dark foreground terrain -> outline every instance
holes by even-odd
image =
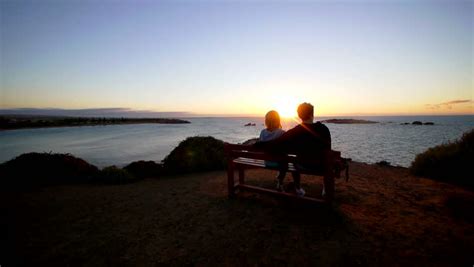
[[[351,179],[347,183],[342,179],[337,182],[336,202],[332,207],[303,205],[252,194],[242,194],[237,199],[229,200],[226,195],[225,172],[211,172],[153,179],[149,178],[135,183],[119,185],[82,185],[52,186],[21,193],[2,193],[1,198],[3,239],[1,266],[16,264],[32,266],[99,265],[185,265],[193,264],[201,266],[218,265],[240,266],[251,265],[351,266],[355,265],[418,266],[471,266],[474,262],[474,232],[472,212],[474,193],[455,186],[409,175],[407,169],[356,163],[351,163]],[[262,170],[249,172],[249,183],[273,187],[274,172]],[[309,195],[317,195],[321,189],[319,177],[303,177],[303,185]]]

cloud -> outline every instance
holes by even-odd
[[[425,104],[426,108],[433,110],[445,109],[449,109],[450,111],[454,107],[459,104],[472,103],[473,103],[473,101],[469,99],[464,99],[466,100],[454,100],[446,102],[435,104]]]
[[[181,117],[192,116],[192,114],[187,112],[159,112],[144,110],[134,110],[127,108],[108,108],[86,109],[49,109],[27,108],[19,108],[17,109],[0,109],[0,114],[9,115],[28,115],[51,116],[60,116],[83,117],[121,117],[146,118],[169,117]]]

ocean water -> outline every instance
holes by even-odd
[[[112,165],[123,166],[133,161],[142,160],[162,161],[179,142],[190,136],[212,136],[227,142],[239,143],[252,138],[258,137],[260,131],[263,127],[263,118],[213,118],[186,118],[192,124],[144,124],[68,127],[28,129],[0,131],[0,162],[6,161],[26,152],[47,152],[70,153],[100,167]],[[422,152],[430,147],[458,139],[467,131],[474,129],[474,116],[385,116],[381,117],[355,117],[359,119],[366,119],[380,122],[376,124],[326,124],[331,132],[333,145],[333,149],[341,151],[343,157],[348,157],[361,162],[374,163],[383,160],[387,161],[394,165],[408,167],[418,153]],[[416,121],[433,122],[436,125],[400,125],[400,123]],[[294,126],[297,122],[291,120],[283,121],[283,128],[288,129]],[[256,123],[256,126],[244,127],[244,123]],[[322,120],[327,118],[319,117],[315,120]]]

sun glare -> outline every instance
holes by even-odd
[[[281,117],[288,118],[293,118],[297,116],[297,107],[298,103],[296,100],[289,98],[281,98],[274,102],[275,109],[280,115]]]

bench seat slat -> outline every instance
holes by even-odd
[[[327,151],[326,154],[317,155],[309,156],[297,156],[289,154],[277,154],[265,153],[261,151],[259,152],[240,150],[227,150],[225,154],[233,158],[237,158],[239,157],[256,159],[263,160],[279,162],[297,163],[308,164],[322,164],[326,161],[331,158],[335,160],[339,158],[338,152],[332,151]]]
[[[279,170],[279,168],[273,167],[269,167],[265,165],[265,161],[263,160],[239,157],[239,158],[233,160],[234,163],[238,165],[259,167],[268,169]],[[324,170],[315,168],[315,169],[296,169],[293,163],[288,163],[288,166],[287,171],[297,171],[302,174],[304,174],[323,175],[323,171]]]
[[[288,198],[293,199],[295,199],[301,201],[324,203],[325,201],[322,199],[314,198],[305,196],[303,197],[297,197],[293,194],[288,193],[259,187],[246,184],[243,184],[235,186],[242,191],[254,192],[258,193],[262,193],[275,196]]]
[[[264,168],[278,170],[278,168],[274,167],[270,167],[265,165],[265,161],[263,160],[254,159],[248,158],[239,157],[239,158],[233,160],[234,163],[243,165],[247,165]],[[296,171],[296,170],[293,163],[288,163],[288,171]]]

